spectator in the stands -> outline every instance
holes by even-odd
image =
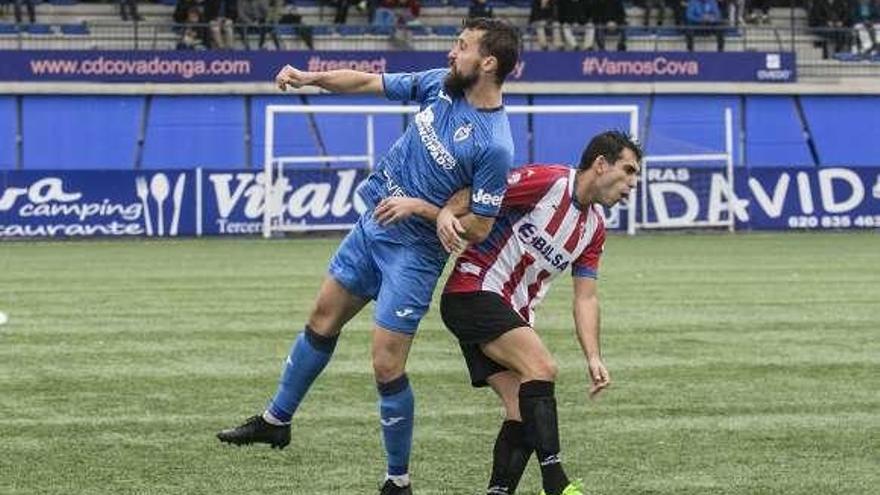
[[[770,15],[769,15],[771,0],[747,0],[747,21],[751,23],[770,24]]]
[[[395,14],[396,24],[400,26],[419,23],[419,18],[421,6],[418,0],[382,0],[380,4],[382,8],[389,9]]]
[[[468,12],[468,18],[489,18],[494,17],[493,6],[488,0],[471,0]]]
[[[558,7],[558,18],[561,25],[562,37],[566,48],[570,50],[574,50],[578,48],[575,29],[583,36],[580,47],[585,50],[590,49],[593,45],[595,37],[595,32],[592,20],[591,3],[594,0],[559,0]]]
[[[278,19],[277,14],[278,9],[274,5],[278,0],[239,0],[238,8],[239,22],[240,26],[239,33],[244,47],[247,51],[251,49],[249,34],[259,34],[258,48],[262,48],[268,35],[272,38],[275,48],[280,49],[281,45],[275,27]]]
[[[598,50],[605,51],[606,39],[608,35],[618,35],[617,51],[627,51],[626,23],[626,12],[623,4],[623,0],[594,0],[593,3],[592,11],[596,29],[595,36],[595,45]]]
[[[694,37],[698,35],[704,36],[709,35],[715,35],[717,42],[717,50],[721,53],[724,49],[724,38],[723,21],[717,0],[689,0],[686,15],[687,24],[685,28],[686,43],[688,51],[694,51]]]
[[[646,27],[650,25],[651,12],[656,8],[657,12],[656,22],[656,26],[660,26],[664,24],[666,9],[672,10],[672,25],[679,25],[683,23],[683,15],[686,8],[686,0],[644,0],[644,14],[643,23]]]
[[[203,7],[203,2],[200,0],[179,0],[176,6],[173,16],[174,22],[179,25],[177,29],[181,35],[176,45],[177,50],[202,50],[208,48],[208,34],[204,24]]]
[[[531,26],[535,29],[538,45],[541,50],[548,50],[550,46],[547,35],[548,29],[552,31],[552,44],[554,49],[561,49],[562,46],[561,33],[558,22],[557,7],[557,0],[532,0],[529,22]]]
[[[852,25],[850,16],[851,12],[848,0],[813,0],[809,13],[808,20],[809,24],[822,39],[819,43],[823,53],[823,59],[830,56],[829,44],[833,44],[834,53],[843,52],[849,44],[850,36],[850,29]]]
[[[332,0],[331,4],[335,7],[334,24],[346,24],[348,12],[352,4],[351,0]]]
[[[745,15],[746,5],[745,7],[746,0],[720,0],[719,7],[721,8],[722,14],[726,13],[727,23],[731,26],[738,26],[745,23]]]
[[[880,0],[856,0],[853,6],[852,16],[853,26],[856,36],[858,53],[867,55],[877,50],[878,34],[880,27]]]
[[[16,21],[16,23],[20,24],[23,22],[22,17],[22,3],[26,8],[30,24],[35,24],[35,8],[33,0],[14,0],[14,14]]]
[[[234,26],[238,19],[238,4],[237,0],[205,0],[205,19],[208,23],[211,37],[211,49],[232,49],[235,45]]]
[[[295,4],[291,3],[285,3],[281,0],[274,0],[270,13],[270,21],[274,27],[278,25],[286,25],[291,26],[296,34],[304,43],[309,50],[314,49],[314,31],[312,26],[305,25],[303,22],[303,16],[299,14],[298,10]]]
[[[119,4],[120,16],[123,21],[127,21],[130,19],[136,21],[143,21],[143,17],[138,14],[137,5],[136,0],[119,0]]]

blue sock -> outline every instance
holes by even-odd
[[[306,326],[304,331],[297,337],[292,347],[281,376],[277,390],[268,408],[273,417],[283,422],[289,422],[306,393],[315,379],[322,371],[331,358],[338,336],[330,337],[321,336]]]
[[[405,374],[391,382],[377,385],[380,396],[379,402],[380,418],[388,467],[387,475],[396,476],[408,474],[408,466],[412,442],[414,421],[414,395]]]

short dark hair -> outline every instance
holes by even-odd
[[[599,156],[604,156],[607,161],[612,164],[619,159],[624,149],[630,149],[636,156],[638,162],[642,160],[643,152],[640,145],[632,139],[629,134],[619,131],[607,131],[593,137],[582,154],[581,160],[578,168],[582,170],[589,169]]]
[[[521,48],[521,37],[518,29],[507,21],[499,19],[478,17],[466,19],[463,23],[463,29],[483,31],[479,49],[482,56],[494,56],[498,63],[498,70],[496,74],[496,82],[500,85],[514,69],[519,59]]]

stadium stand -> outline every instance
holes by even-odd
[[[62,0],[37,5],[37,26],[21,29],[8,21],[0,26],[0,48],[38,48],[55,49],[78,48],[119,49],[174,49],[179,37],[172,20],[175,2],[163,0],[157,3],[141,3],[137,12],[144,18],[142,22],[120,22],[118,5],[108,3],[89,3],[72,0]],[[399,29],[388,25],[370,26],[365,12],[352,8],[344,25],[332,25],[336,9],[329,3],[321,3],[310,0],[301,0],[288,3],[280,13],[294,13],[314,32],[314,49],[391,49],[405,47],[420,50],[445,50],[468,11],[469,0],[453,1],[440,0],[423,2],[417,22]],[[823,49],[816,43],[822,38],[809,30],[806,11],[802,8],[771,8],[769,26],[743,25],[736,28],[726,28],[726,50],[780,50],[795,43],[800,60],[821,60]],[[643,26],[643,8],[631,5],[627,9],[628,50],[684,50],[685,38],[683,30],[668,26]],[[494,15],[505,18],[526,29],[525,45],[529,49],[536,49],[534,34],[528,27],[529,2],[512,0],[497,2],[494,6]],[[284,49],[296,49],[306,47],[295,30],[283,24],[277,29]],[[715,50],[714,41],[710,39],[697,39],[696,50]],[[828,63],[841,65],[841,60],[865,59],[838,54]],[[607,46],[614,46],[616,37],[612,37]],[[70,33],[78,35],[78,39],[71,39]]]

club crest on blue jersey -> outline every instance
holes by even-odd
[[[468,123],[461,126],[455,131],[454,136],[454,141],[459,142],[464,140],[470,137],[473,128],[473,124]]]

